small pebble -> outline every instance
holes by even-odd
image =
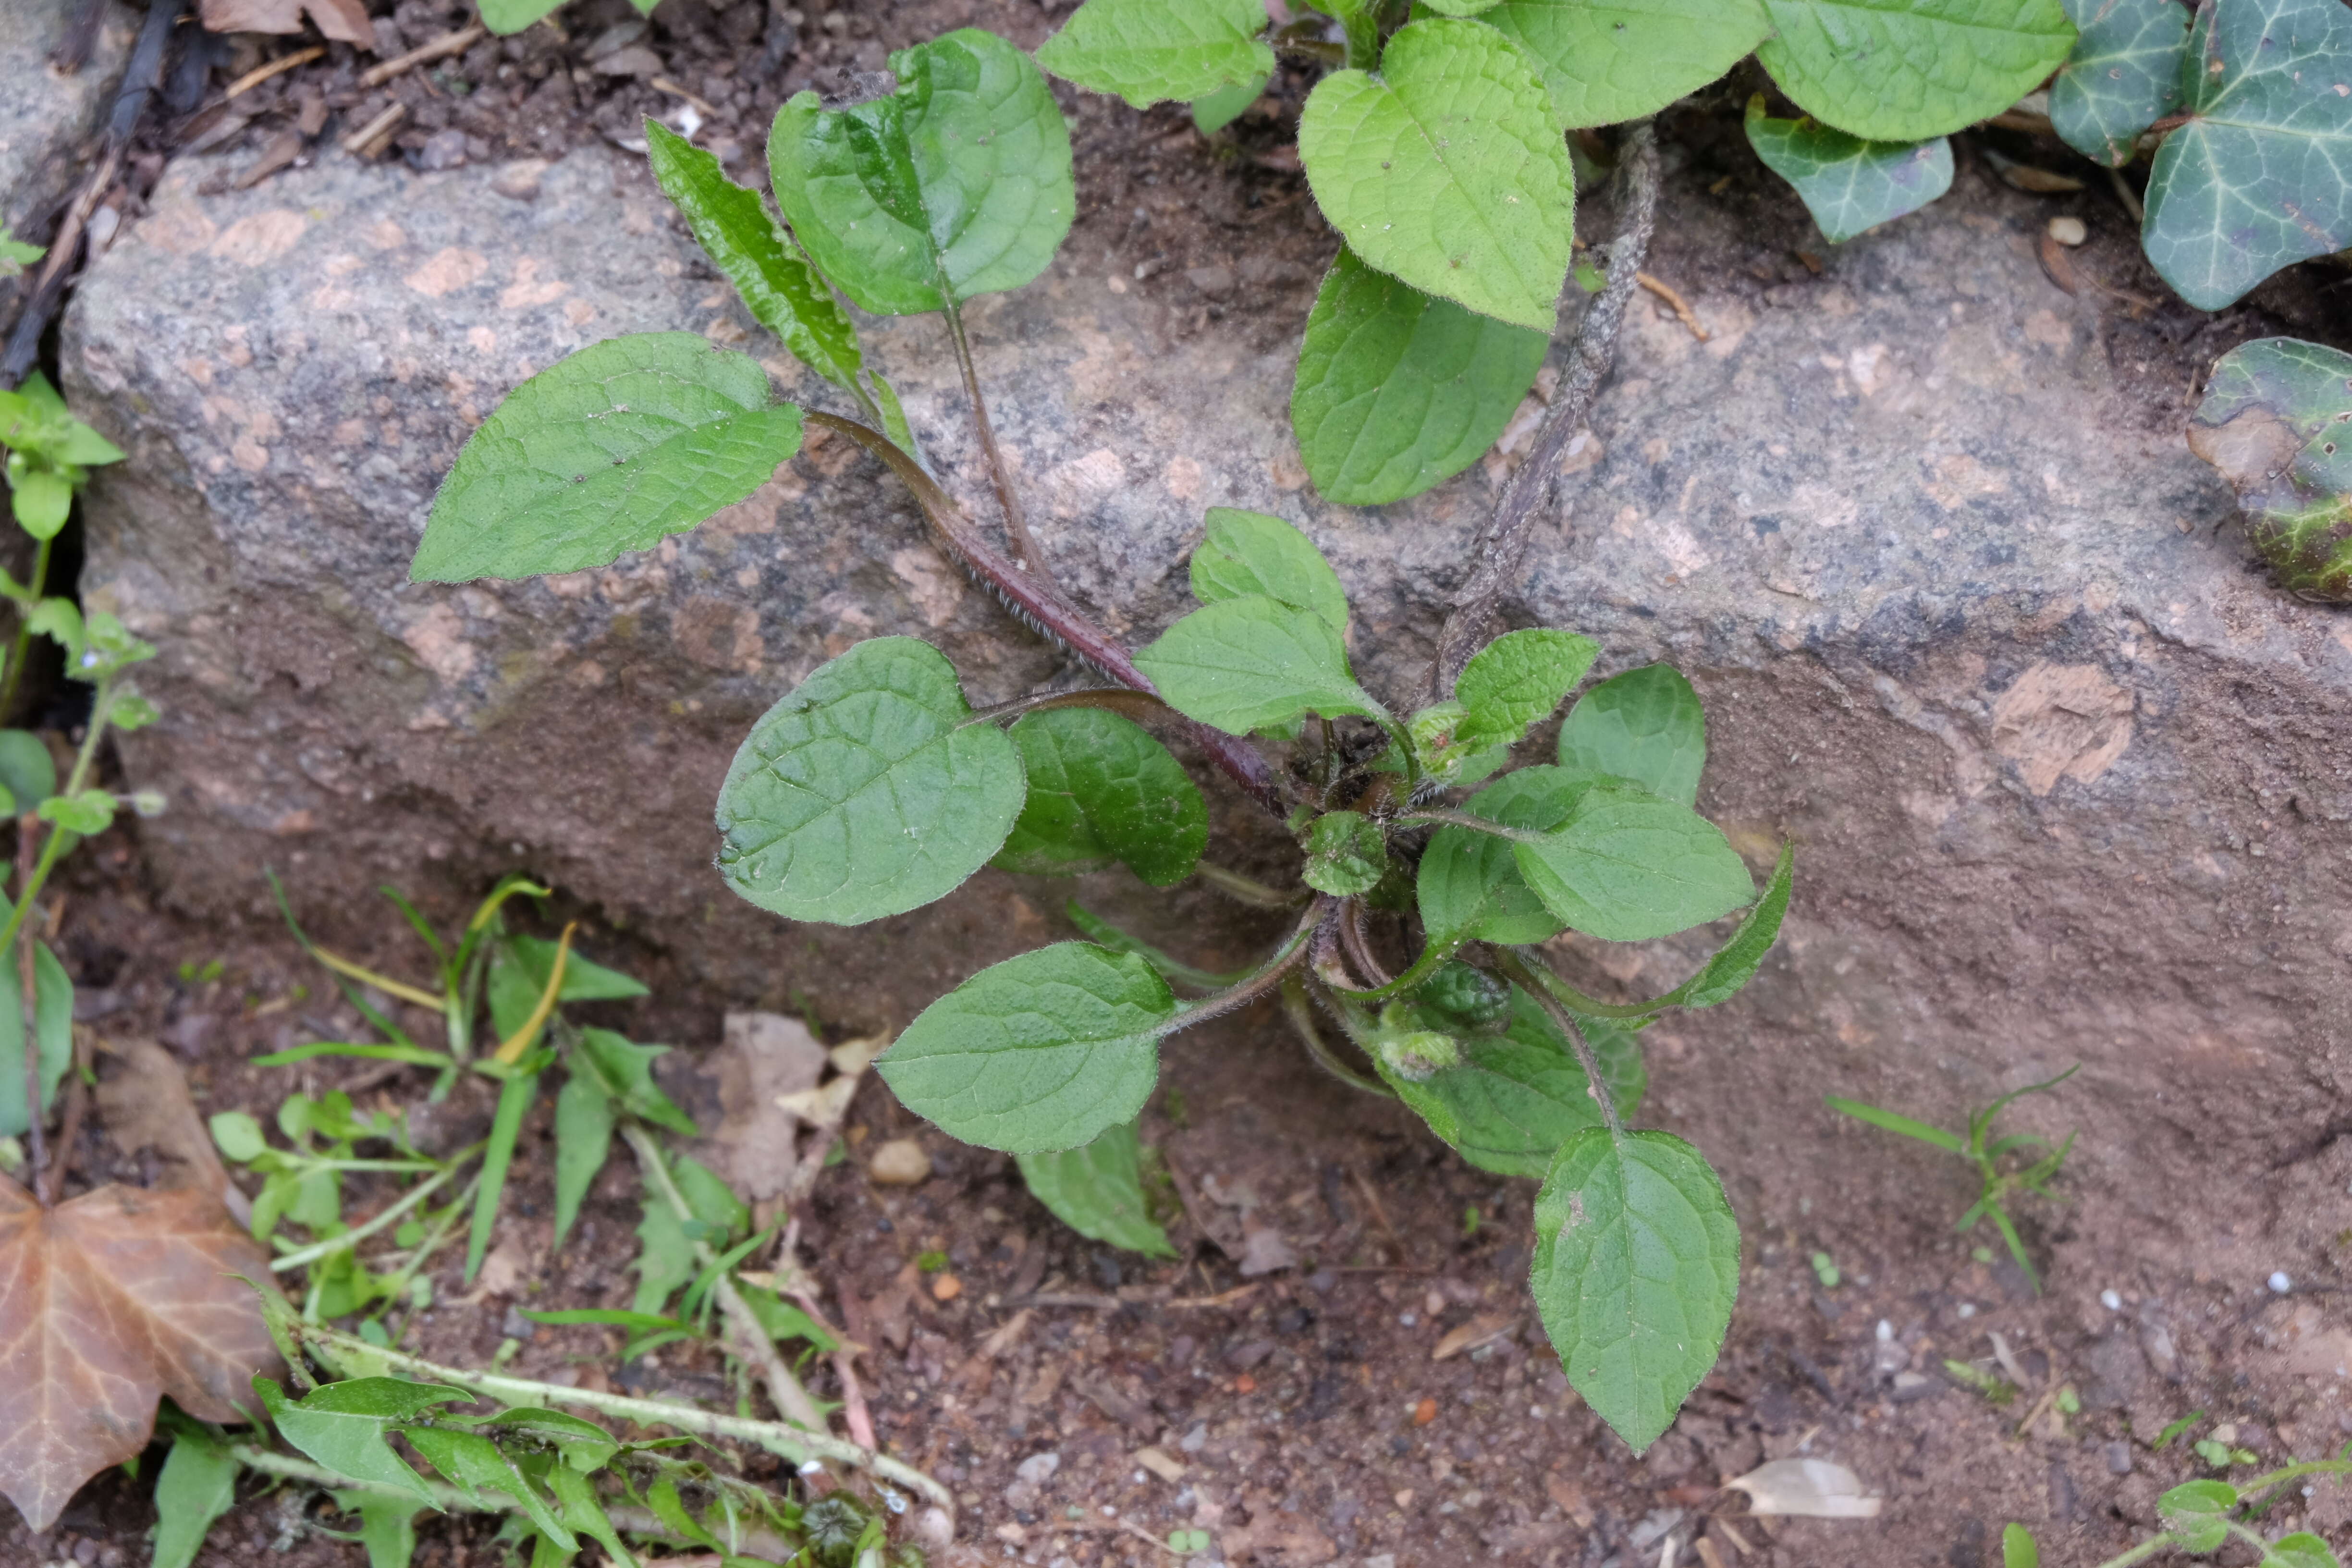
[[[1957,1308],[1957,1314],[1960,1319],[1965,1320],[1971,1318],[1975,1315],[1977,1309],[1973,1303],[1963,1302]]]
[[[2119,1311],[2123,1305],[2121,1298],[2116,1290],[2110,1289],[2101,1292],[2099,1299],[2102,1305],[2111,1311]]]
[[[1894,1339],[1895,1331],[1890,1321],[1883,1319],[1877,1321],[1875,1329],[1875,1337],[1880,1343],[1889,1342]]]
[[[2087,227],[2081,218],[2069,216],[2059,216],[2050,219],[2046,228],[2050,237],[2058,243],[2070,247],[2082,246],[2087,240]]]
[[[2291,1277],[2284,1271],[2275,1271],[2269,1276],[2267,1283],[2271,1292],[2283,1295],[2289,1293],[2294,1286]]]
[[[932,1173],[931,1163],[919,1142],[911,1137],[889,1140],[877,1148],[869,1162],[869,1173],[873,1180],[880,1184],[913,1186],[927,1181]]]

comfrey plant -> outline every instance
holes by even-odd
[[[895,92],[837,109],[803,93],[779,111],[768,148],[778,217],[681,138],[647,125],[653,172],[756,317],[840,393],[843,414],[778,403],[759,363],[686,333],[625,337],[586,348],[520,386],[467,444],[437,500],[413,572],[427,582],[579,571],[649,546],[751,493],[817,425],[877,456],[919,500],[941,550],[1111,685],[1045,693],[976,710],[939,650],[904,636],[869,639],[820,668],[761,718],[740,749],[718,801],[719,870],[740,897],[793,920],[858,925],[929,904],[991,863],[1035,873],[1123,864],[1157,887],[1197,874],[1291,911],[1286,934],[1244,974],[1207,976],[1088,919],[1091,942],[1061,942],[984,970],[922,1012],[878,1063],[901,1100],[959,1138],[1019,1155],[1041,1195],[1098,1230],[1135,1183],[1135,1120],[1154,1089],[1161,1038],[1266,997],[1280,997],[1320,1060],[1358,1088],[1399,1097],[1483,1169],[1543,1177],[1531,1286],[1572,1384],[1635,1447],[1655,1439],[1717,1356],[1737,1292],[1739,1235],[1717,1178],[1687,1142],[1631,1125],[1643,1089],[1637,1031],[1666,1009],[1717,1004],[1747,982],[1775,937],[1790,892],[1786,852],[1762,892],[1722,834],[1694,812],[1706,744],[1699,702],[1680,675],[1655,665],[1591,686],[1561,723],[1556,762],[1509,771],[1513,750],[1580,685],[1598,651],[1584,637],[1541,627],[1491,636],[1558,458],[1602,376],[1654,216],[1656,157],[1644,127],[1620,145],[1622,227],[1548,421],[1481,535],[1423,691],[1384,701],[1357,681],[1344,645],[1349,608],[1339,577],[1297,528],[1254,511],[1213,510],[1190,567],[1199,607],[1132,655],[1053,582],[990,433],[961,305],[1037,277],[1067,233],[1076,202],[1067,132],[1044,77],[1024,54],[988,34],[962,30],[894,56]],[[837,291],[870,312],[943,314],[1002,510],[1002,549],[928,470],[888,384],[866,363]],[[1541,944],[1568,931],[1625,942],[1665,936],[1747,910],[1730,941],[1687,983],[1649,1002],[1612,1005],[1580,993],[1546,965]],[[1296,837],[1305,862],[1297,890],[1256,888],[1204,863],[1206,805],[1161,734],[1181,735]],[[1391,973],[1374,921],[1404,932]]]

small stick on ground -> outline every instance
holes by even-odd
[[[388,135],[407,115],[407,105],[403,102],[394,102],[359,130],[346,136],[341,143],[343,151],[354,156],[366,156],[374,142]]]
[[[324,57],[326,51],[324,46],[316,46],[282,56],[253,69],[238,79],[226,89],[224,100],[233,100],[277,76]]]
[[[1375,1219],[1389,1240],[1398,1258],[1408,1260],[1411,1256],[1386,1214],[1385,1209],[1369,1179],[1360,1168],[1350,1166],[1349,1173],[1366,1199]]]
[[[692,107],[707,120],[718,120],[720,116],[719,110],[709,102],[666,76],[656,76],[650,79],[648,85],[660,91],[681,100]]]
[[[1672,286],[1644,271],[1635,273],[1636,280],[1641,287],[1670,306],[1679,320],[1698,342],[1710,341],[1710,335],[1683,295]]]
[[[484,26],[477,24],[440,37],[372,68],[358,78],[357,85],[362,89],[373,89],[419,66],[462,53],[488,36]]]

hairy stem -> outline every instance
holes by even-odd
[[[1304,917],[1278,949],[1255,971],[1230,989],[1203,999],[1178,1012],[1158,1028],[1162,1036],[1242,1008],[1276,988],[1304,959],[1319,931],[1338,916],[1337,901],[1328,895],[1318,895]]]
[[[5,672],[0,672],[0,723],[4,723],[14,715],[16,699],[22,684],[22,673],[28,656],[33,634],[30,627],[31,610],[44,594],[54,540],[46,537],[38,542],[34,563],[29,578],[30,602],[20,606],[19,625],[8,656]]]
[[[1585,312],[1571,351],[1569,371],[1521,465],[1512,476],[1474,548],[1472,572],[1457,592],[1426,681],[1426,701],[1450,697],[1461,669],[1485,640],[1505,596],[1513,589],[1524,562],[1536,512],[1552,493],[1559,458],[1569,440],[1586,422],[1598,390],[1612,366],[1617,338],[1650,245],[1658,203],[1658,162],[1653,126],[1647,120],[1632,122],[1620,144],[1618,179],[1619,235],[1610,243],[1606,286]]]
[[[1351,898],[1343,904],[1339,930],[1340,940],[1349,960],[1354,966],[1360,977],[1375,989],[1392,984],[1392,979],[1379,962],[1370,944],[1367,907],[1360,898]]]
[[[1243,874],[1207,861],[1196,863],[1195,874],[1205,885],[1236,901],[1254,908],[1280,909],[1295,908],[1308,896],[1304,890],[1286,891],[1258,881]]]
[[[1394,1092],[1376,1079],[1369,1078],[1341,1061],[1324,1040],[1314,1018],[1306,982],[1295,973],[1285,979],[1281,994],[1283,1008],[1315,1062],[1332,1077],[1354,1089],[1393,1100]]]
[[[1070,690],[1018,698],[973,711],[960,726],[1018,718],[1033,712],[1083,707],[1105,710],[1134,721],[1181,718],[1163,701],[1150,693],[1123,688]]]
[[[1401,826],[1429,825],[1455,826],[1519,843],[1540,843],[1547,840],[1548,835],[1528,829],[1517,828],[1467,812],[1438,807],[1423,807],[1398,815],[1391,820]]]
[[[1622,1142],[1625,1131],[1612,1092],[1601,1072],[1598,1059],[1574,1018],[1541,982],[1515,948],[1496,949],[1499,967],[1542,1006],[1570,1045],[1590,1082],[1591,1093],[1598,1105],[1612,1141]]]
[[[1024,571],[1051,585],[1052,580],[1029,528],[1016,490],[993,433],[959,305],[951,294],[943,290],[944,310],[955,354],[969,401],[974,428],[982,447],[1001,508],[1013,563]]]

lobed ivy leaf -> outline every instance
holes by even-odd
[[[299,1401],[289,1400],[279,1384],[267,1377],[255,1377],[254,1385],[280,1436],[307,1457],[342,1475],[415,1496],[429,1506],[436,1506],[421,1478],[384,1442],[388,1430],[441,1405],[472,1403],[477,1395],[460,1387],[378,1376],[348,1380],[318,1386]]]
[[[1670,666],[1657,664],[1629,670],[1598,684],[1580,699],[1562,725],[1557,748],[1561,765],[1576,774],[1628,779],[1657,796],[1686,805],[1695,805],[1706,755],[1705,710],[1686,679]]]
[[[1388,868],[1385,834],[1380,823],[1357,812],[1341,810],[1321,814],[1310,826],[1305,844],[1307,862],[1301,877],[1307,886],[1339,898],[1369,892],[1381,881]]]
[[[728,278],[755,318],[813,371],[842,388],[857,393],[863,358],[855,325],[796,243],[771,218],[757,192],[729,181],[718,158],[649,117],[644,122],[650,165],[662,190],[684,216],[702,249]]]
[[[1265,83],[1276,66],[1273,49],[1261,38],[1269,19],[1261,0],[1088,0],[1037,50],[1036,62],[1050,72],[1091,91],[1118,95],[1139,110],[1167,100],[1198,100],[1231,86]]]
[[[1505,0],[1484,14],[1484,20],[1511,38],[1538,67],[1549,93],[1557,122],[1563,130],[1616,123],[1649,115],[1721,77],[1766,37],[1771,29],[1760,0]]]
[[[860,308],[880,314],[923,313],[982,294],[1021,287],[1045,270],[1066,237],[1075,212],[1075,187],[1068,132],[1045,79],[1027,55],[994,35],[966,27],[888,57],[898,88],[887,96],[831,110],[806,89],[786,102],[774,119],[769,143],[772,192],[797,237],[817,264]]]
[[[2058,0],[1761,0],[1775,34],[1757,47],[1757,58],[1788,96],[1815,119],[1866,141],[1909,142],[1941,136],[2006,110],[2063,64],[2074,44],[2075,33]]]
[[[2176,0],[2062,0],[2080,36],[2076,47],[2049,88],[2050,115],[2055,133],[2079,153],[2102,163],[2118,167],[2132,161],[2139,135],[2179,104],[2190,13]]]
[[[2181,68],[2182,99],[2190,120],[2168,135],[2156,155],[2147,192],[2142,239],[2149,261],[2185,300],[2202,310],[2221,310],[2287,264],[2352,247],[2352,11],[2337,0],[2213,0],[2198,14]]]
[[[1069,708],[1028,713],[1011,728],[1027,778],[1026,804],[992,863],[1004,870],[1046,874],[1076,874],[1120,861],[1152,887],[1170,887],[1191,875],[1208,839],[1207,809],[1197,787],[1165,747],[1140,726],[1115,713],[1095,708]]]
[[[1744,122],[1748,142],[1762,161],[1795,189],[1824,236],[1832,243],[1843,243],[1879,225],[1913,212],[1945,195],[1950,185],[1955,166],[1948,141],[1943,138],[1914,143],[1866,142],[1808,119],[1782,120],[1767,117],[1761,93],[1751,96]]]
[[[1529,1280],[1543,1323],[1572,1387],[1638,1453],[1664,1433],[1685,1398],[1716,1363],[1736,1300],[1740,1258],[1738,1227],[1717,1175],[1691,1145],[1663,1131],[1632,1131],[1615,1139],[1603,1128],[1574,1133],[1559,1149],[1536,1202],[1537,1242]]]
[[[1139,1140],[1134,1122],[1111,1125],[1082,1147],[1062,1152],[1016,1155],[1028,1191],[1080,1236],[1146,1256],[1172,1258],[1178,1256],[1162,1227],[1149,1216],[1141,1184]]]
[[[1134,658],[1168,704],[1192,719],[1234,735],[1286,724],[1311,714],[1385,718],[1385,711],[1352,679],[1340,631],[1319,615],[1301,611],[1264,595],[1248,594],[1211,603],[1183,617]]]
[[[1568,1138],[1603,1123],[1583,1069],[1541,1005],[1515,985],[1509,994],[1509,1021],[1503,1034],[1462,1036],[1460,1062],[1417,1080],[1394,1071],[1378,1052],[1371,1058],[1391,1088],[1473,1166],[1503,1174],[1541,1178]],[[1618,1025],[1594,1021],[1583,1025],[1622,1117],[1633,1116],[1647,1086],[1636,1037]]]
[[[1313,89],[1300,121],[1298,150],[1318,206],[1359,258],[1415,288],[1517,325],[1550,333],[1570,257],[1574,174],[1544,86],[1526,57],[1502,35],[1480,22],[1439,18],[1412,23],[1393,36],[1381,58],[1379,77],[1357,68],[1329,75]]]
[[[2251,540],[2291,591],[2339,601],[2352,599],[2352,353],[2293,339],[2272,338],[2242,344],[2217,362],[2187,435],[2190,447],[2221,474],[2237,493]]]
[[[1494,445],[1532,386],[1550,344],[1549,331],[1495,320],[1374,269],[1343,246],[1318,292],[1302,339],[1291,403],[1294,431],[1307,474],[1326,499],[1347,505],[1381,505],[1418,494],[1468,467]]]
[[[1752,877],[1719,830],[1685,806],[1614,781],[1603,781],[1582,793],[1564,821],[1538,843],[1516,842],[1512,847],[1521,876],[1549,910],[1573,929],[1607,941],[1637,941],[1674,934],[1744,907],[1757,897]]]
[[[1304,532],[1286,521],[1260,512],[1214,507],[1206,513],[1206,533],[1190,560],[1190,580],[1194,595],[1204,605],[1255,594],[1318,616],[1344,634],[1349,616],[1344,587],[1324,556]]]
[[[1423,852],[1415,889],[1423,924],[1433,943],[1475,940],[1509,946],[1544,942],[1565,928],[1521,877],[1510,839],[1449,825],[1439,828]],[[1559,768],[1540,765],[1517,770],[1474,795],[1462,809],[1507,827],[1548,833],[1565,821],[1580,797],[1597,782]]]
[[[768,374],[749,356],[718,349],[696,333],[672,332],[623,336],[581,350],[521,384],[468,438],[438,492],[410,569],[414,582],[451,582],[566,573],[606,564],[625,552],[646,549],[750,495],[798,450],[803,425],[798,406],[772,403]]]
[[[996,725],[973,721],[952,665],[938,650],[916,639],[898,637],[866,640],[823,666],[761,718],[740,747],[719,796],[719,870],[747,900],[791,919],[854,925],[918,908],[952,890],[997,853],[1022,810],[1026,789],[1018,750]]]
[[[1584,637],[1551,628],[1537,627],[1510,632],[1487,644],[1471,658],[1456,680],[1455,698],[1467,710],[1454,732],[1456,744],[1475,746],[1517,743],[1530,727],[1549,717],[1586,673],[1598,653],[1597,645]]]
[[[1080,942],[1061,942],[990,966],[926,1008],[878,1059],[876,1067],[904,1105],[959,1139],[1007,1152],[1037,1153],[1077,1148],[1138,1114],[1158,1079],[1157,1041],[1178,1009],[1166,982],[1141,958]]]

